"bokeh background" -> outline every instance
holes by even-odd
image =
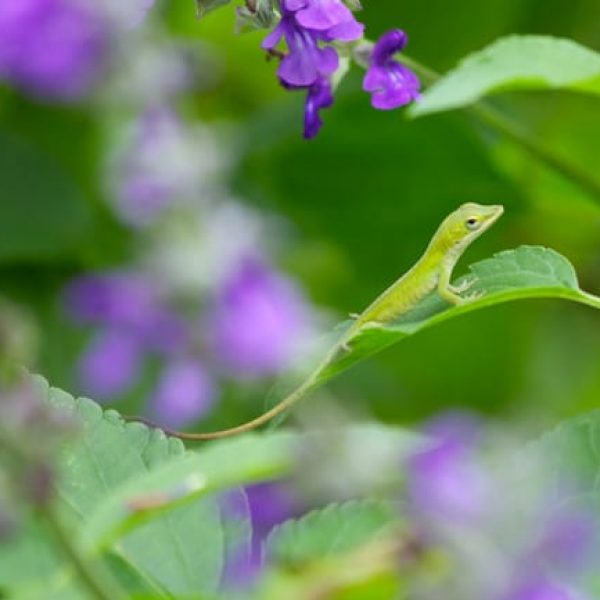
[[[505,204],[505,217],[467,252],[456,272],[463,272],[469,263],[521,244],[543,244],[564,254],[575,264],[583,289],[600,294],[600,200],[549,170],[521,149],[462,112],[408,121],[402,110],[384,113],[372,110],[357,69],[344,78],[318,138],[307,143],[301,137],[302,97],[282,90],[260,46],[264,31],[234,35],[235,15],[230,6],[197,20],[193,0],[157,1],[139,25],[119,27],[86,95],[66,101],[9,81],[0,87],[0,329],[5,352],[13,352],[56,385],[73,393],[95,395],[94,383],[85,379],[85,360],[100,380],[136,360],[117,342],[99,358],[89,354],[104,323],[88,314],[99,291],[68,302],[80,278],[118,272],[127,280],[142,272],[182,322],[185,349],[148,348],[134,375],[99,399],[125,413],[146,413],[178,426],[207,429],[233,425],[262,411],[267,390],[300,350],[287,348],[285,340],[316,336],[363,307],[416,260],[443,216],[465,201]],[[405,425],[450,407],[465,407],[511,419],[518,415],[537,429],[598,405],[600,394],[600,322],[591,309],[555,301],[527,301],[486,310],[427,330],[351,370],[328,386],[329,394],[350,413]],[[463,56],[509,33],[539,33],[571,38],[596,50],[600,39],[600,3],[596,0],[498,0],[480,1],[366,0],[360,17],[371,40],[390,27],[400,27],[410,35],[409,54],[436,71],[448,70]],[[583,95],[544,92],[504,94],[493,102],[556,151],[600,177],[600,123],[597,100]],[[130,210],[137,169],[153,184],[183,185],[176,195],[155,195],[160,208]],[[242,344],[241,354],[272,351],[278,356],[259,365],[227,353],[227,339],[246,327],[267,333]],[[248,276],[263,292],[227,292],[246,267],[265,272]],[[183,360],[192,370],[165,376],[166,369]],[[138,305],[125,294],[117,303],[138,313]],[[232,334],[214,327],[223,321],[237,323]],[[164,109],[166,140],[159,122]],[[183,393],[188,407],[178,406]]]

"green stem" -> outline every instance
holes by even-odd
[[[72,533],[65,528],[51,501],[39,507],[40,513],[45,519],[49,526],[56,542],[69,560],[80,579],[82,583],[87,589],[91,598],[98,600],[118,600],[124,598],[110,577],[99,568],[82,555],[73,541]],[[0,427],[0,451],[4,451],[18,465],[27,464],[31,459],[30,454],[18,444],[18,442]]]
[[[596,201],[600,203],[600,181],[574,163],[554,151],[538,141],[532,134],[519,124],[486,103],[481,101],[476,103],[469,109],[471,113],[488,126],[496,130],[528,152],[533,156],[575,183],[592,195]],[[440,75],[411,58],[401,53],[397,59],[413,70],[427,83],[433,83],[439,79]]]
[[[73,542],[72,537],[72,533],[65,528],[60,518],[53,507],[49,505],[42,509],[42,513],[52,531],[55,540],[71,563],[77,574],[81,582],[88,590],[90,597],[100,600],[118,600],[124,596],[115,589],[115,584],[99,569],[82,556],[79,550]]]

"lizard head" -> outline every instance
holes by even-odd
[[[465,203],[447,217],[443,230],[446,232],[446,242],[448,246],[463,249],[493,225],[504,212],[503,206],[499,205],[491,205],[487,206],[474,203]]]

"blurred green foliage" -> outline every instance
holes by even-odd
[[[587,290],[600,293],[600,199],[594,199],[463,113],[449,114],[408,122],[401,112],[381,113],[372,110],[356,73],[344,80],[318,140],[306,142],[301,139],[301,95],[286,93],[276,84],[274,69],[259,48],[262,33],[233,36],[234,12],[225,8],[197,22],[193,2],[164,2],[163,11],[174,33],[213,47],[224,63],[219,83],[193,98],[188,110],[204,119],[233,120],[243,129],[239,163],[231,183],[250,204],[284,215],[292,224],[293,245],[281,263],[304,282],[314,300],[343,317],[347,312],[359,310],[415,260],[442,218],[463,201],[504,204],[507,211],[502,221],[468,252],[456,272],[494,252],[524,243],[552,246],[572,260]],[[506,415],[525,412],[538,428],[595,405],[600,397],[600,322],[597,315],[584,307],[547,301],[534,301],[496,308],[453,321],[426,332],[351,371],[332,386],[344,405],[397,423],[424,417],[439,409],[458,405]],[[99,181],[102,157],[100,125],[93,112],[34,104],[4,89],[0,93],[0,293],[33,308],[41,330],[38,368],[55,384],[76,392],[71,369],[84,335],[65,324],[57,299],[62,283],[84,269],[118,266],[132,256],[135,239],[110,217]],[[575,0],[567,5],[557,0],[424,1],[366,0],[363,15],[371,39],[390,26],[402,27],[410,35],[409,54],[437,70],[447,70],[463,55],[509,33],[542,33],[568,37],[593,48],[600,37],[600,4],[595,0]],[[567,93],[527,94],[505,96],[496,104],[555,149],[591,172],[599,172],[600,124],[596,100]],[[238,409],[233,391],[213,424],[230,424],[256,412],[261,403]]]

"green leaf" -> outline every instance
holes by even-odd
[[[0,131],[0,261],[47,260],[63,256],[72,251],[88,236],[91,219],[89,207],[71,180],[48,156],[15,136]]]
[[[254,0],[251,2],[247,2],[245,6],[238,7],[236,11],[236,33],[258,30],[256,29],[267,29],[273,26],[277,18],[278,14],[273,0]]]
[[[315,510],[298,519],[288,521],[277,527],[269,534],[266,543],[267,558],[286,567],[300,567],[307,563],[347,552],[371,540],[377,535],[387,530],[397,519],[388,504],[371,500],[363,500],[330,505],[320,510]]]
[[[185,456],[184,446],[179,440],[166,437],[160,430],[150,429],[138,423],[127,424],[113,411],[103,412],[99,406],[86,399],[74,399],[66,393],[48,386],[43,379],[37,378],[41,389],[47,394],[50,403],[67,411],[81,423],[82,435],[64,449],[59,461],[58,499],[61,510],[71,521],[73,529],[87,527],[89,515],[94,514],[121,484],[143,473],[149,473]],[[221,574],[225,543],[219,506],[214,498],[202,498],[178,507],[146,523],[124,538],[113,550],[147,581],[174,594],[212,593],[217,587]],[[14,586],[53,576],[60,564],[50,540],[44,529],[32,521],[21,537],[9,546],[0,547],[0,586]]]
[[[422,330],[474,311],[511,301],[538,298],[552,298],[568,300],[600,308],[600,299],[579,289],[575,270],[568,260],[554,250],[536,246],[522,246],[516,249],[500,252],[493,257],[471,265],[469,274],[453,283],[458,286],[465,281],[471,282],[469,293],[482,295],[477,298],[457,306],[451,306],[435,292],[429,295],[412,310],[390,324],[363,329],[350,342],[348,351],[339,351],[326,362],[321,364],[308,376],[305,391],[318,387],[336,375],[346,370],[358,362]],[[340,340],[351,323],[340,325],[330,341],[332,346]]]
[[[520,457],[542,466],[552,479],[553,487],[559,501],[565,501],[564,493],[570,490],[575,493],[597,492],[598,477],[600,473],[600,409],[568,420],[529,444],[522,453]]]
[[[198,18],[202,18],[208,13],[222,6],[229,4],[231,0],[196,0]]]
[[[563,89],[600,95],[600,54],[568,39],[532,35],[520,36],[515,35],[500,39],[482,50],[472,54],[463,59],[455,69],[449,72],[423,93],[421,100],[413,105],[409,112],[413,117],[464,107],[491,93],[513,90]]]
[[[369,423],[334,430],[316,431],[301,435],[290,432],[278,432],[246,435],[211,443],[199,451],[188,451],[185,456],[171,461],[152,471],[126,481],[119,487],[90,515],[81,531],[84,547],[106,548],[124,534],[165,513],[203,496],[241,485],[277,478],[288,474],[296,464],[297,450],[301,443],[324,453],[340,444],[346,447],[368,446],[382,473],[393,461],[394,471],[399,458],[412,451],[420,441],[420,437],[400,429]],[[244,523],[238,523],[232,531],[224,531],[243,544],[248,532]],[[161,500],[141,511],[131,509],[148,498]],[[312,467],[305,451],[302,466],[304,471]],[[325,463],[322,457],[319,463],[322,469]]]
[[[96,510],[91,512],[82,531],[84,544],[88,547],[103,547],[129,531],[135,530],[148,521],[152,523],[160,514],[168,514],[178,507],[183,507],[203,496],[243,484],[276,477],[286,473],[292,465],[292,451],[298,437],[288,433],[276,433],[269,435],[248,435],[209,444],[204,450],[188,452],[177,460],[173,460],[149,472],[140,475],[115,487],[110,495]],[[148,498],[159,498],[159,501],[141,511],[134,508]]]

